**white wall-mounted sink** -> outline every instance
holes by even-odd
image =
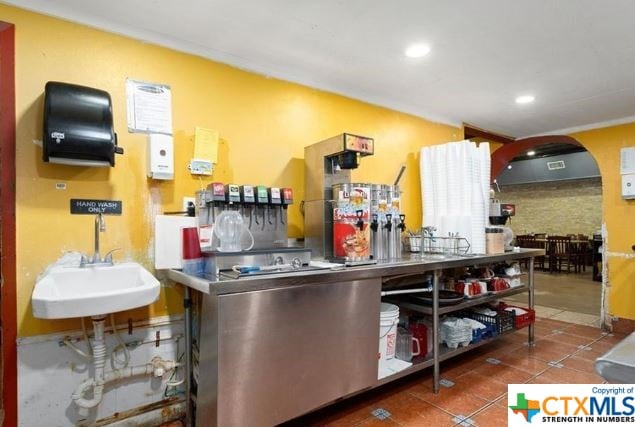
[[[144,306],[150,304],[159,298],[160,286],[158,280],[140,265],[136,263],[130,262],[106,266],[67,267],[61,266],[53,267],[36,283],[32,296],[33,315],[38,318],[55,319],[90,316],[97,316]]]

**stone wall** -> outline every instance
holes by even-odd
[[[501,191],[495,195],[503,203],[516,204],[516,214],[507,225],[511,227],[515,235],[531,233],[546,233],[550,235],[583,234],[590,236],[600,230],[602,222],[602,185],[601,178],[592,178],[587,179],[501,186]]]

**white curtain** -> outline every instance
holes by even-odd
[[[420,164],[422,199],[423,225],[436,227],[436,236],[447,237],[452,233],[456,233],[470,241],[470,253],[485,254],[485,229],[488,220],[489,212],[490,156],[489,143],[481,143],[477,146],[474,142],[467,140],[422,148]]]

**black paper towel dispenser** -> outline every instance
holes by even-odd
[[[47,82],[45,88],[44,111],[43,160],[47,162],[86,166],[115,166],[114,154],[123,154],[123,149],[117,146],[117,138],[113,128],[113,122],[111,98],[107,92],[97,89],[71,84],[59,82]]]

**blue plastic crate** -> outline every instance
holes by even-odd
[[[470,343],[474,344],[479,342],[484,339],[494,338],[497,334],[496,325],[484,323],[486,327],[485,328],[475,329],[472,330],[472,339]]]

